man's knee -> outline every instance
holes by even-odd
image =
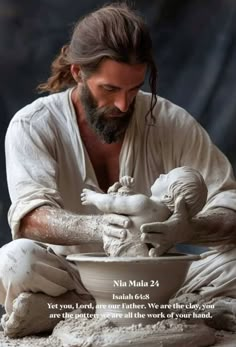
[[[23,282],[29,277],[31,272],[32,266],[35,262],[41,249],[44,250],[38,244],[31,240],[27,239],[17,239],[3,246],[0,250],[0,256],[1,260],[0,269],[0,274],[2,281],[6,284],[10,282]]]

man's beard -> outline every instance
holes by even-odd
[[[118,108],[109,106],[105,106],[99,108],[96,100],[93,96],[85,81],[81,88],[80,93],[80,100],[85,112],[86,118],[88,122],[91,127],[103,142],[110,144],[110,143],[119,142],[123,137],[127,128],[131,118],[134,110],[135,100],[131,104],[126,112],[121,112]]]

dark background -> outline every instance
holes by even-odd
[[[236,0],[152,0],[146,1],[132,1],[145,17],[150,28],[154,44],[156,61],[159,70],[158,93],[185,108],[207,129],[213,140],[229,158],[235,170],[236,164],[234,119],[236,115]],[[25,0],[0,0],[0,135],[0,245],[10,241],[11,237],[7,221],[7,212],[10,203],[8,195],[5,175],[4,138],[7,126],[14,113],[26,104],[38,97],[35,87],[47,78],[50,68],[50,64],[62,45],[68,41],[74,24],[80,16],[102,5],[106,1],[46,0],[29,1]]]

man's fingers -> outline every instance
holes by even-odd
[[[142,233],[147,233],[154,232],[152,233],[158,232],[160,227],[162,226],[164,222],[152,222],[154,223],[149,223],[141,225],[140,229]]]
[[[160,243],[163,242],[163,234],[161,233],[142,233],[141,236],[141,241],[145,243],[150,243],[154,245],[158,244],[162,244]]]
[[[125,239],[127,235],[127,230],[125,229],[121,229],[114,226],[108,225],[109,226],[105,226],[104,233],[107,236],[115,238],[121,240],[125,240]]]
[[[149,256],[152,257],[158,257],[168,252],[168,251],[171,247],[168,245],[160,245],[155,248],[151,248],[149,251]]]
[[[158,251],[159,247],[155,248],[151,248],[149,251],[149,256],[152,257],[158,257],[159,256],[159,252]]]
[[[131,222],[131,220],[127,217],[122,215],[114,214],[107,214],[103,216],[105,223],[110,224],[116,225],[124,228],[128,228],[130,226]]]
[[[122,215],[114,214],[107,214],[103,216],[104,226],[104,234],[109,237],[111,237],[122,240],[125,240],[126,237],[128,232],[126,228],[128,228],[131,224],[131,220],[127,217]]]

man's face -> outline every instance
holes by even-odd
[[[80,86],[80,100],[86,115],[87,120],[90,125],[102,140],[107,143],[117,142],[122,139],[134,111],[135,99],[139,89],[144,81],[146,70],[146,64],[131,65],[117,62],[108,59],[103,61],[98,71],[85,80],[83,80]]]
[[[85,112],[86,118],[88,122],[91,127],[100,138],[104,142],[109,144],[121,140],[126,130],[134,110],[135,98],[126,112],[122,112],[115,107],[109,106],[98,107],[98,102],[92,94],[86,82],[86,80],[80,90],[80,100]]]

